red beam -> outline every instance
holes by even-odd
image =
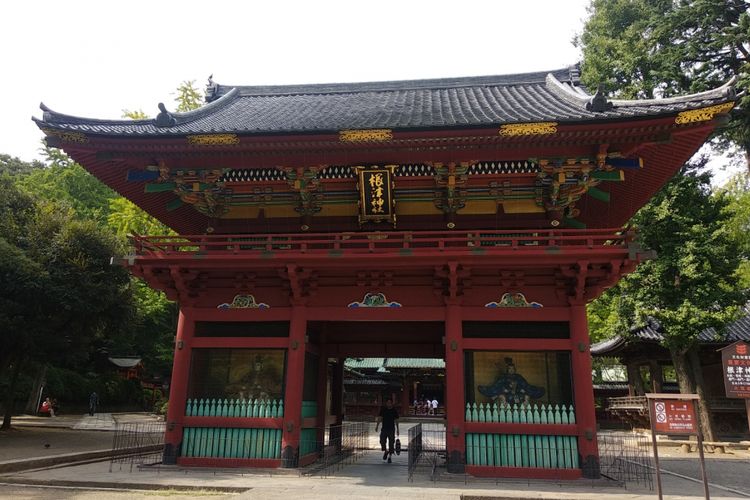
[[[556,479],[573,480],[581,478],[581,470],[577,468],[573,469],[563,469],[510,467],[502,467],[484,466],[468,465],[465,467],[466,473],[476,477],[506,477],[530,479]]]
[[[284,349],[287,348],[289,341],[287,337],[198,337],[193,339],[192,348],[280,348]]]
[[[475,433],[516,434],[545,435],[565,435],[570,436],[577,435],[579,429],[577,425],[573,424],[536,424],[502,423],[469,422],[464,423],[466,433]]]
[[[570,316],[569,308],[565,307],[520,308],[497,308],[475,307],[462,307],[462,318],[466,321],[568,321]]]
[[[283,418],[254,418],[232,417],[217,417],[195,416],[186,416],[184,419],[184,427],[206,427],[229,428],[257,428],[282,429]]]
[[[432,343],[413,344],[375,343],[360,344],[353,343],[349,344],[326,344],[326,351],[330,357],[419,357],[442,358],[445,354],[443,345]]]
[[[314,321],[407,321],[443,321],[445,317],[445,308],[441,307],[410,307],[396,308],[389,307],[367,308],[320,307],[310,307],[308,313],[308,321]]]
[[[228,458],[192,457],[179,457],[177,460],[178,465],[189,467],[211,467],[240,468],[244,467],[253,468],[279,468],[281,464],[281,460],[277,459],[250,459]]]
[[[548,339],[526,338],[464,338],[463,343],[463,348],[467,350],[519,350],[523,351],[534,350],[567,351],[571,350],[571,344],[569,339]]]
[[[194,314],[193,319],[196,321],[234,321],[251,322],[274,321],[289,321],[291,313],[291,308],[287,307],[272,307],[274,308],[256,309],[228,309],[206,308],[194,309]]]

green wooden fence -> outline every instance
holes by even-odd
[[[318,442],[317,429],[313,428],[305,428],[300,430],[300,456],[319,451],[320,447]]]
[[[254,459],[278,459],[281,455],[281,443],[282,431],[278,429],[236,428],[217,428],[187,427],[183,429],[182,456],[187,457],[196,457]]]
[[[302,405],[301,418],[317,417],[317,401],[302,401]]]
[[[466,461],[467,465],[557,468],[578,468],[577,436],[571,436],[476,433],[466,433]],[[572,405],[532,404],[514,405],[493,403],[467,403],[465,418],[467,422],[507,423],[520,424],[575,424],[575,413]]]
[[[199,399],[188,399],[186,405],[186,416],[232,417],[251,418],[272,418],[283,417],[284,413],[283,400],[257,399]]]

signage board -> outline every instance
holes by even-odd
[[[650,399],[652,424],[655,432],[659,433],[674,434],[697,434],[698,430],[698,424],[695,411],[694,401],[689,399]]]
[[[722,349],[721,348],[722,360],[722,368],[724,375],[724,384],[727,398],[750,398],[750,349],[746,342],[739,341]]]

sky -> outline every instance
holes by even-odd
[[[487,75],[556,69],[576,63],[580,54],[570,41],[583,24],[588,0],[498,0],[424,1],[420,0],[336,1],[205,1],[131,0],[126,2],[37,0],[0,2],[0,94],[5,99],[0,116],[0,152],[28,160],[39,157],[41,134],[30,116],[41,117],[40,101],[57,112],[95,118],[120,118],[124,109],[140,109],[155,117],[159,101],[174,109],[174,90],[184,80],[194,80],[202,90],[210,74],[220,84],[241,85],[349,82]]]
[[[283,1],[130,0],[126,2],[71,0],[0,1],[0,94],[5,99],[0,116],[0,152],[28,160],[38,158],[42,133],[31,120],[31,116],[41,117],[40,101],[59,113],[95,118],[121,118],[124,109],[143,111],[155,117],[159,101],[174,109],[174,90],[182,81],[193,80],[202,90],[210,74],[220,84],[239,85],[349,82],[487,75],[549,70],[568,66],[580,61],[580,52],[571,41],[582,28],[589,0],[475,0]]]

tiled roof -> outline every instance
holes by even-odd
[[[386,368],[403,368],[436,369],[445,369],[445,360],[438,358],[386,358],[385,364]]]
[[[351,379],[344,379],[344,385],[372,385],[381,386],[388,385],[388,383],[382,379],[362,378],[363,379],[357,378]]]
[[[111,363],[120,368],[131,368],[136,366],[142,362],[142,358],[138,357],[121,357],[117,358],[111,357],[107,359],[111,362]]]
[[[376,369],[382,366],[385,358],[347,358],[345,361],[345,367],[353,369]]]
[[[594,98],[580,87],[577,67],[552,71],[510,75],[384,82],[277,86],[238,86],[210,85],[207,98],[211,103],[188,113],[162,113],[155,119],[139,120],[103,120],[83,118],[56,113],[42,104],[43,119],[34,119],[40,127],[94,134],[125,136],[165,136],[216,133],[263,134],[296,133],[324,133],[350,129],[379,129],[410,130],[491,126],[513,123],[554,121],[568,123],[629,119],[675,113],[730,101],[735,98],[733,87],[729,84],[715,90],[678,98],[630,101],[598,101],[603,107],[592,104]]]
[[[664,334],[662,326],[654,318],[649,318],[646,325],[632,330],[628,337],[618,335],[609,339],[591,345],[591,353],[595,355],[606,355],[636,341],[659,342],[664,341]],[[750,342],[750,306],[746,306],[744,316],[727,326],[722,337],[718,334],[714,328],[707,329],[699,333],[698,338],[699,342],[704,343],[729,344],[741,340]]]

